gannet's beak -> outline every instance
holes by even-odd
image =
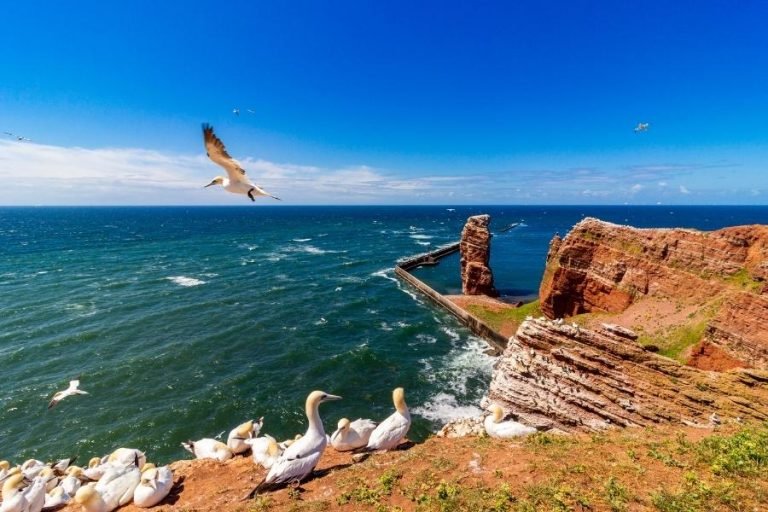
[[[323,401],[339,400],[343,398],[335,395],[327,394],[323,397],[322,401],[325,402]]]
[[[204,188],[206,188],[216,184],[216,181],[215,180],[213,181],[207,185],[204,186]]]

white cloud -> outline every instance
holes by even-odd
[[[643,185],[639,184],[635,184],[630,187],[630,192],[633,194],[637,193],[644,189],[645,188]]]
[[[680,193],[688,195],[688,194],[692,194],[691,193],[685,186],[681,185],[680,184],[679,189]]]
[[[92,149],[0,141],[0,180],[9,185],[0,189],[0,204],[213,204],[238,204],[238,198],[213,188],[202,188],[216,175],[223,175],[224,171],[203,154],[187,155],[132,148],[110,148]],[[406,178],[390,175],[364,165],[333,169],[302,165],[277,163],[258,159],[245,158],[241,162],[254,182],[290,203],[418,203],[424,196],[436,203],[468,178],[461,176],[425,176]]]

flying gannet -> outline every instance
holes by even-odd
[[[322,454],[327,444],[327,439],[319,413],[319,404],[329,401],[342,399],[341,397],[328,394],[322,391],[314,391],[306,398],[305,410],[308,421],[308,428],[305,434],[298,440],[289,446],[273,464],[264,480],[257,485],[245,499],[249,499],[260,492],[272,489],[288,483],[299,483],[312,473]]]
[[[173,477],[172,472],[167,465],[157,468],[152,465],[148,465],[142,472],[140,482],[134,491],[133,498],[134,504],[139,507],[144,508],[151,507],[163,500],[169,493],[173,484]]]
[[[649,130],[650,125],[649,123],[645,123],[639,122],[637,126],[633,129],[635,133],[645,132]]]
[[[484,421],[484,425],[486,432],[490,437],[497,438],[510,438],[528,435],[538,432],[535,428],[527,426],[513,420],[502,421],[504,414],[503,410],[498,404],[492,404],[489,408],[492,414],[488,415]]]
[[[358,419],[353,422],[346,418],[343,418],[338,421],[337,430],[333,432],[330,437],[330,442],[334,449],[338,451],[349,451],[366,446],[372,433],[378,424],[369,419]]]
[[[238,161],[234,159],[228,154],[222,141],[214,134],[212,126],[204,122],[203,126],[204,142],[207,154],[211,160],[225,169],[227,173],[227,177],[216,176],[205,188],[209,187],[213,185],[221,185],[229,192],[237,194],[245,194],[253,201],[255,201],[254,195],[268,196],[278,200],[280,199],[251,182],[246,175],[246,171],[242,167]]]
[[[233,454],[241,454],[247,451],[250,446],[246,441],[249,439],[257,437],[263,424],[263,416],[258,421],[250,420],[236,427],[229,433],[227,441],[227,446],[232,450]]]
[[[204,438],[197,441],[190,440],[186,443],[182,442],[182,446],[189,451],[194,454],[197,459],[214,459],[222,462],[232,458],[233,454],[231,450],[226,444],[211,438]]]
[[[371,434],[367,446],[367,450],[387,450],[392,449],[398,446],[408,432],[411,422],[410,413],[405,401],[403,388],[399,387],[393,390],[393,401],[396,411],[377,426]]]
[[[80,382],[79,377],[69,382],[69,387],[65,390],[56,392],[49,403],[48,407],[49,409],[53,407],[66,397],[71,396],[78,394],[88,394],[88,392],[79,389]]]

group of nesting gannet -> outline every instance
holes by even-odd
[[[32,459],[25,461],[22,465],[11,468],[7,461],[0,461],[0,481],[2,485],[2,500],[0,504],[0,512],[39,512],[43,510],[53,510],[64,506],[73,501],[81,505],[84,512],[109,512],[132,501],[136,506],[144,508],[156,505],[168,495],[173,484],[173,474],[168,466],[157,467],[153,464],[147,463],[145,454],[138,449],[120,448],[105,457],[92,457],[87,468],[72,465],[73,459],[64,459],[54,464]]]
[[[273,195],[251,182],[246,175],[246,171],[242,167],[239,162],[229,155],[222,141],[213,133],[213,127],[206,123],[202,124],[204,143],[208,157],[213,161],[225,169],[227,173],[227,177],[217,176],[207,185],[205,185],[206,188],[215,185],[221,185],[226,191],[237,194],[245,194],[253,201],[255,201],[254,195],[267,196],[280,200],[280,198]]]

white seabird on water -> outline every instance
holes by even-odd
[[[319,404],[329,401],[342,399],[341,397],[320,391],[314,391],[306,398],[305,410],[308,421],[308,428],[305,434],[298,440],[289,446],[271,467],[266,477],[245,498],[249,499],[263,491],[288,483],[299,483],[312,473],[326,447],[327,439],[319,413]]]
[[[214,134],[212,126],[206,123],[202,124],[205,148],[210,159],[225,169],[227,173],[227,177],[216,176],[205,188],[215,185],[221,185],[229,192],[237,194],[245,194],[253,201],[255,201],[254,195],[267,196],[280,200],[280,199],[254,184],[247,178],[246,173],[238,161],[234,159],[228,154],[224,145],[220,139]]]
[[[411,420],[410,413],[404,398],[404,390],[401,386],[393,390],[393,401],[396,411],[377,426],[371,434],[367,446],[367,450],[388,450],[397,447],[406,435],[411,425]]]
[[[338,451],[349,451],[366,446],[372,433],[378,424],[369,419],[358,419],[352,422],[347,418],[343,418],[338,421],[337,430],[333,432],[330,437],[330,442],[333,448]]]
[[[212,438],[204,438],[196,441],[181,442],[182,446],[190,452],[194,454],[197,459],[214,459],[222,462],[231,459],[233,456],[232,450],[225,444]]]
[[[67,397],[79,394],[88,394],[88,392],[79,389],[80,382],[79,377],[69,382],[69,387],[65,390],[56,392],[49,403],[48,407],[49,409],[55,406],[62,400]]]
[[[234,454],[240,454],[245,452],[250,448],[246,440],[257,437],[263,424],[263,417],[258,421],[250,420],[238,426],[231,431],[228,436],[227,445]]]
[[[486,432],[490,437],[497,438],[511,438],[529,435],[538,432],[535,428],[511,420],[503,421],[504,413],[502,408],[498,404],[494,404],[489,407],[491,414],[486,417],[484,421],[484,425]]]

